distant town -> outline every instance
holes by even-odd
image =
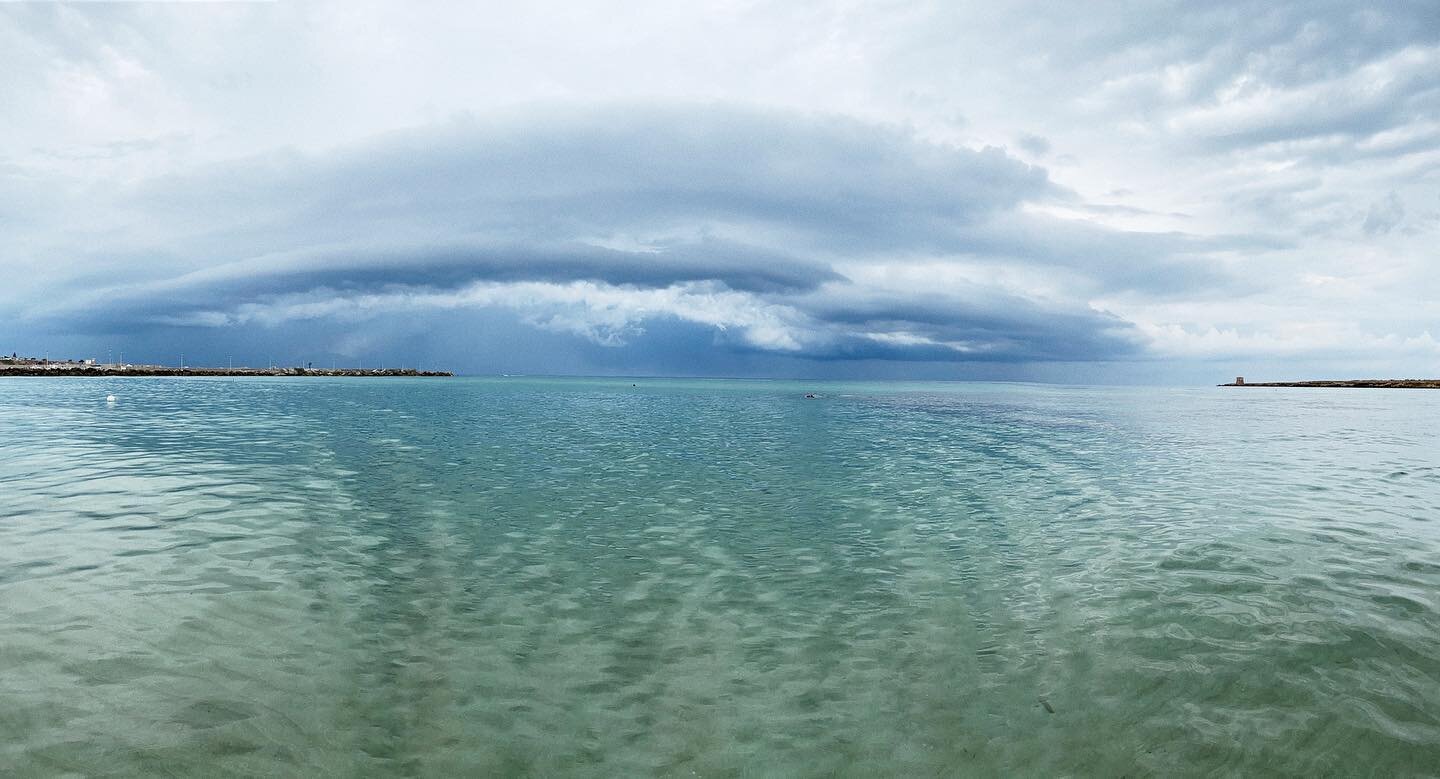
[[[99,362],[95,358],[54,360],[47,357],[29,357],[13,352],[9,356],[0,355],[0,376],[323,376],[390,377],[416,376],[425,377],[444,377],[454,375],[447,371],[420,370],[413,368],[316,368],[309,362],[303,366],[237,367],[198,367],[182,365],[178,367],[153,364],[136,364],[120,362]]]

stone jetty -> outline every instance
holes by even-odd
[[[396,368],[384,369],[322,369],[297,367],[273,368],[235,368],[175,367],[148,365],[89,365],[76,363],[22,364],[0,364],[0,376],[49,377],[328,377],[451,377],[451,372]]]
[[[1440,379],[1371,379],[1296,381],[1286,382],[1252,382],[1238,378],[1235,382],[1217,385],[1223,387],[1264,388],[1381,388],[1404,389],[1440,389]]]

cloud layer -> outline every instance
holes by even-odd
[[[1209,245],[1185,236],[1130,233],[1021,213],[1022,205],[1068,198],[1042,171],[992,147],[979,150],[923,141],[902,130],[841,118],[710,105],[630,105],[582,111],[547,109],[499,121],[462,119],[319,155],[284,154],[247,159],[135,184],[95,206],[132,213],[107,239],[107,249],[155,261],[75,278],[63,294],[23,308],[25,321],[101,333],[156,327],[270,327],[327,316],[359,321],[376,312],[473,306],[508,308],[526,321],[619,348],[641,339],[647,327],[675,320],[716,328],[718,345],[828,359],[974,360],[1097,359],[1125,356],[1137,348],[1128,324],[1060,288],[1041,294],[1004,280],[997,266],[1068,275],[1083,293],[1221,282],[1190,255]],[[861,268],[942,265],[966,276],[936,289],[895,275],[857,282]]]
[[[954,4],[873,10],[821,4],[492,11],[440,4],[406,11],[371,3],[181,7],[18,5],[0,7],[0,90],[12,107],[0,155],[0,314],[15,350],[80,350],[183,351],[215,362],[241,344],[294,359],[417,349],[467,371],[503,370],[509,360],[533,369],[710,372],[868,371],[879,361],[933,376],[932,366],[1004,366],[1023,377],[1039,364],[1127,365],[1223,363],[1253,375],[1326,360],[1341,366],[1379,360],[1385,370],[1434,373],[1435,235],[1440,228],[1440,22],[1426,4],[1236,2],[1066,9],[1020,2],[982,10]],[[529,338],[542,338],[555,361],[537,358]]]

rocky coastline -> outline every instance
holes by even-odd
[[[1280,382],[1259,382],[1239,381],[1217,385],[1221,387],[1262,388],[1378,388],[1403,389],[1440,389],[1440,379],[1360,379],[1356,380],[1327,380]]]

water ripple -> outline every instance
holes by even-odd
[[[25,379],[0,382],[0,616],[6,627],[0,650],[0,766],[19,774],[615,775],[1426,774],[1440,761],[1440,536],[1432,522],[1440,497],[1436,439],[1440,394],[1066,388],[1013,385],[829,385],[814,402],[787,382],[455,380],[450,381]]]

